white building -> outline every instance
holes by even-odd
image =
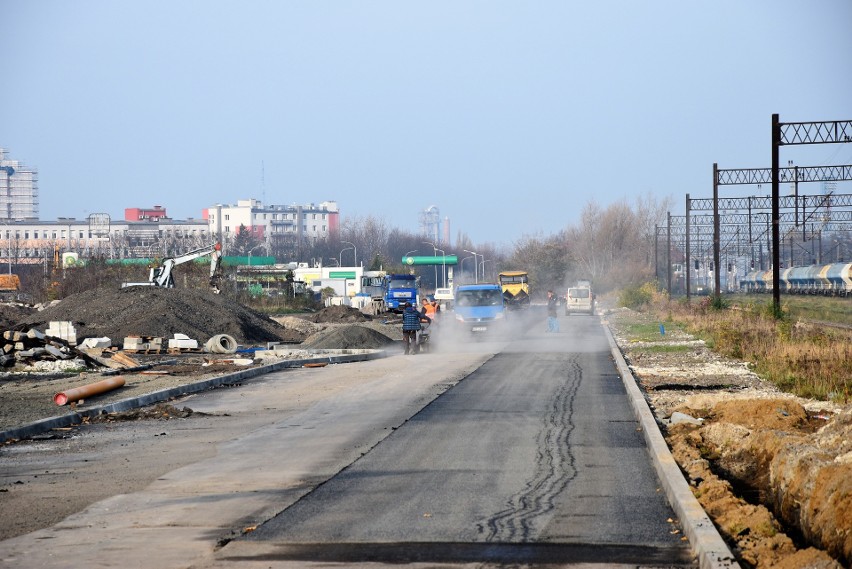
[[[207,221],[203,219],[175,220],[166,218],[143,222],[112,220],[105,214],[93,214],[86,219],[60,218],[54,221],[30,220],[0,221],[0,263],[29,264],[51,262],[57,253],[76,253],[81,257],[101,257],[109,259],[136,257],[156,257],[173,256],[211,244],[216,238],[210,234]]]
[[[0,219],[11,220],[37,219],[39,214],[37,171],[32,168],[28,168],[16,160],[8,159],[6,149],[0,148]]]
[[[291,237],[316,240],[336,235],[339,230],[339,211],[336,201],[327,201],[316,204],[281,206],[283,205],[264,205],[257,199],[238,200],[237,205],[226,205],[218,204],[205,210],[205,215],[208,221],[210,234],[220,237],[221,242],[226,243],[235,237],[243,227],[259,239],[265,242],[284,237]]]

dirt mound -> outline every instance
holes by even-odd
[[[323,330],[309,337],[302,343],[300,347],[319,349],[379,349],[393,343],[392,339],[377,331],[367,327],[355,325],[341,325]]]
[[[849,563],[852,559],[852,483],[848,466],[852,458],[852,408],[833,417],[823,414],[811,415],[798,403],[785,399],[721,401],[713,407],[705,424],[700,427],[678,427],[671,430],[673,449],[681,464],[689,464],[688,473],[698,488],[698,496],[708,513],[717,512],[719,526],[741,549],[746,560],[760,560],[759,566],[771,566],[770,559],[780,559],[796,551],[791,540],[780,532],[780,526],[771,518],[773,514],[800,532],[808,542],[817,544],[837,559]],[[713,489],[719,483],[716,471],[754,496],[752,505]],[[745,524],[746,519],[757,516],[761,521],[756,524]],[[763,527],[765,532],[746,531],[747,527]]]
[[[115,345],[122,345],[124,337],[135,335],[156,336],[170,339],[176,333],[182,333],[203,343],[216,334],[228,334],[242,344],[253,344],[273,341],[298,342],[306,337],[302,333],[285,328],[268,317],[224,296],[201,290],[148,287],[130,287],[121,289],[96,289],[70,296],[54,306],[33,314],[21,321],[28,326],[44,329],[50,321],[72,321],[77,330],[78,338],[108,336]]]
[[[306,319],[315,323],[350,323],[368,321],[372,319],[370,316],[353,307],[341,305],[326,307]]]
[[[4,331],[15,328],[19,323],[35,312],[34,308],[16,304],[4,304],[0,304],[0,330]]]

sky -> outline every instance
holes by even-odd
[[[405,231],[418,232],[421,212],[434,205],[449,222],[452,243],[461,231],[475,243],[509,245],[527,236],[550,235],[578,222],[582,208],[591,201],[603,207],[642,196],[674,200],[672,215],[684,215],[686,196],[712,198],[712,164],[725,168],[765,168],[771,165],[770,115],[778,113],[782,122],[852,120],[852,3],[848,0],[578,1],[434,1],[144,0],[0,0],[0,145],[12,158],[38,170],[41,220],[105,213],[122,220],[125,208],[161,205],[175,219],[200,218],[205,207],[251,198],[279,206],[337,201],[344,223],[372,216]],[[852,144],[782,147],[780,160],[803,166],[852,164]],[[770,188],[723,187],[723,196],[767,195]],[[819,185],[808,184],[805,193],[821,193]],[[852,194],[846,181],[836,191]]]

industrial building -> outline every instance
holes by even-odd
[[[109,259],[123,258],[172,256],[210,244],[215,238],[210,234],[207,221],[203,219],[177,220],[162,218],[152,221],[140,221],[112,220],[108,214],[92,214],[87,219],[59,218],[54,221],[30,220],[4,221],[0,227],[0,263],[23,264],[38,264],[53,260],[56,251],[74,253],[81,257],[101,257]]]
[[[38,219],[39,212],[37,172],[34,168],[29,168],[16,160],[9,159],[5,149],[0,148],[0,220],[15,220]]]

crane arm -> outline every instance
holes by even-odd
[[[172,274],[173,268],[178,265],[194,260],[207,255],[212,255],[211,264],[211,280],[218,272],[219,262],[221,258],[221,243],[217,243],[191,251],[185,254],[170,258],[165,258],[160,267],[156,267],[151,269],[150,281],[151,285],[161,287],[174,288],[174,280]]]

